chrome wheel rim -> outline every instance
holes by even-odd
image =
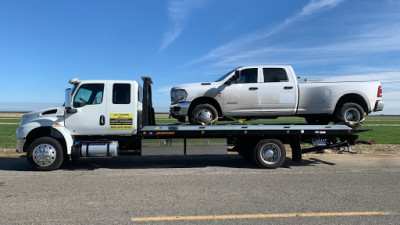
[[[53,145],[47,144],[39,144],[33,151],[33,155],[32,153],[33,160],[36,164],[43,167],[44,166],[49,166],[55,162],[56,158],[56,150]]]
[[[213,114],[210,110],[206,109],[201,109],[198,114],[197,117],[198,122],[202,124],[203,125],[208,125],[212,123],[213,118]]]
[[[270,143],[263,146],[260,152],[261,159],[266,163],[269,164],[274,164],[278,162],[280,160],[281,156],[281,150],[279,146],[273,143]]]
[[[348,109],[345,113],[345,117],[346,121],[359,122],[361,118],[360,112],[356,109],[355,108],[352,108]]]

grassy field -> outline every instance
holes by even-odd
[[[360,139],[367,140],[375,140],[379,144],[393,144],[400,145],[400,116],[370,116],[366,118],[366,119],[361,129],[369,129],[373,131],[364,132],[360,134]],[[0,113],[0,148],[14,148],[15,144],[15,132],[19,125],[20,117],[18,117],[7,115],[2,116]],[[246,123],[263,124],[290,123],[294,123],[298,124],[305,123],[305,120],[303,118],[293,117],[285,117],[281,118],[268,120],[255,120],[249,121]],[[157,124],[171,124],[178,123],[178,121],[174,119],[168,118],[168,114],[157,114],[156,119]],[[222,121],[218,124],[226,124],[232,122],[226,121]]]

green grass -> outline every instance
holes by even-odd
[[[0,148],[14,148],[15,146],[15,137],[16,129],[17,129],[19,125],[13,125],[15,124],[10,125],[6,124],[0,124]]]
[[[305,119],[298,117],[281,117],[283,118],[271,119],[260,119],[256,120],[244,121],[243,122],[250,124],[271,124],[290,123],[306,123],[305,120]],[[156,117],[156,123],[159,124],[171,124],[180,123],[178,120],[171,118],[164,117],[160,118]],[[234,121],[218,121],[218,124],[222,125],[225,124],[238,123]],[[188,124],[188,122],[184,123],[187,124]]]
[[[400,116],[370,116],[366,118],[362,129],[370,129],[373,131],[364,132],[359,134],[359,138],[363,140],[375,140],[379,144],[395,144],[400,145],[400,125]],[[20,118],[16,117],[0,117],[0,144],[0,148],[15,148],[15,132],[18,127],[20,122]],[[276,119],[265,119],[246,121],[246,123],[255,124],[281,124],[289,123],[300,124],[304,124],[305,122],[304,118],[294,117],[283,117]],[[179,123],[176,119],[168,118],[168,115],[157,115],[156,120],[156,124],[174,124]],[[232,123],[232,121],[221,121],[217,124],[227,124]],[[19,123],[17,124],[1,124],[2,123]]]
[[[0,123],[17,123],[19,124],[21,120],[20,118],[1,118],[0,116]]]
[[[362,126],[362,129],[369,129],[373,130],[371,131],[364,132],[359,134],[359,139],[362,140],[373,140],[377,142],[377,144],[400,144],[400,140],[399,136],[400,132],[400,126],[376,126],[370,127],[366,126]]]

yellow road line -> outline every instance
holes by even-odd
[[[345,216],[359,216],[382,215],[386,215],[395,214],[392,212],[381,212],[378,211],[374,212],[337,212],[315,213],[300,213],[278,214],[255,214],[233,215],[216,215],[194,216],[183,216],[161,217],[145,217],[131,218],[131,222],[139,222],[160,221],[165,221],[188,220],[209,220],[232,219],[238,219],[261,218],[279,218],[302,217],[322,217]]]

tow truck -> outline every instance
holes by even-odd
[[[58,169],[64,162],[93,157],[113,157],[129,155],[145,156],[164,155],[192,155],[222,153],[227,153],[228,145],[230,150],[238,152],[243,158],[250,159],[260,168],[276,168],[281,166],[286,159],[286,153],[285,144],[289,144],[292,150],[292,161],[301,162],[303,153],[330,148],[345,147],[349,149],[358,142],[358,133],[366,130],[354,129],[344,124],[340,125],[275,124],[241,124],[213,125],[164,124],[156,124],[152,98],[152,88],[153,80],[149,77],[142,77],[143,87],[136,81],[110,80],[85,80],[73,79],[69,81],[74,87],[66,89],[64,106],[42,110],[25,114],[21,119],[20,125],[16,132],[16,152],[26,152],[28,162],[34,170],[47,171]],[[313,146],[306,149],[301,148],[302,143],[309,143]]]

